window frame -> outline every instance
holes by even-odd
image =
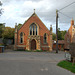
[[[20,34],[20,44],[23,44],[24,42],[24,33],[22,31]],[[21,41],[22,39],[22,43]],[[22,35],[21,36],[21,34],[22,34]]]
[[[48,36],[47,38],[47,33],[44,33],[43,39],[43,43],[45,44],[49,43],[47,42]],[[46,38],[46,39],[45,40],[45,38]]]
[[[38,35],[38,28],[37,24],[33,23],[32,23],[29,28],[29,35]],[[30,28],[31,28],[31,29],[30,30]],[[32,30],[32,31],[31,32],[31,30]]]

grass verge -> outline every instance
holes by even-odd
[[[70,71],[74,73],[75,73],[75,64],[73,65],[71,64],[73,63],[65,60],[60,62],[57,64],[57,65]]]

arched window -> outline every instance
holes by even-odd
[[[38,31],[37,33],[37,25],[34,23],[33,22],[30,26],[30,35],[37,35]]]
[[[44,37],[44,42],[46,45],[47,41],[47,34],[45,32]]]
[[[23,43],[23,32],[21,32],[20,35],[20,43]]]

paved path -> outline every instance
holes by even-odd
[[[12,51],[14,52],[10,52],[2,53],[0,55],[0,75],[75,75],[75,74],[71,73],[71,72],[57,66],[57,63],[60,61],[65,59],[65,53],[63,52],[59,52],[58,54],[54,53],[44,52],[18,52],[14,51],[16,52]]]

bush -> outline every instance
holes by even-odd
[[[24,50],[27,52],[31,52],[31,50]]]
[[[42,50],[36,50],[33,52],[42,52]]]

